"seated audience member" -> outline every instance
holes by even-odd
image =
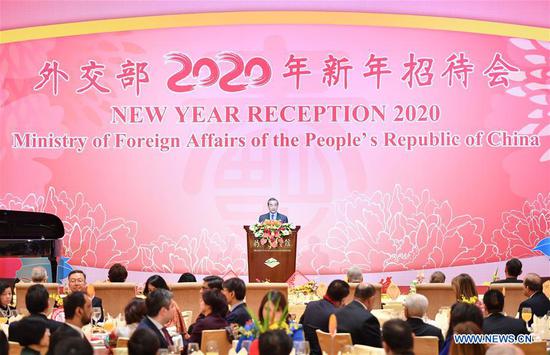
[[[360,269],[358,267],[354,266],[347,271],[347,282],[350,283],[362,283],[363,281],[363,276]]]
[[[193,324],[189,339],[189,343],[201,343],[202,331],[207,330],[224,329],[228,324],[225,318],[227,311],[227,302],[224,295],[219,290],[206,290],[201,295],[200,308],[201,312],[204,316],[203,318],[199,319]]]
[[[45,268],[41,266],[37,266],[33,268],[31,272],[31,281],[34,283],[44,283],[48,282],[48,278],[47,273]]]
[[[41,321],[45,322],[47,327],[51,333],[55,332],[63,323],[50,319],[46,316],[49,306],[49,295],[47,289],[41,284],[35,284],[28,288],[28,290],[25,296],[25,300],[29,314],[25,319],[41,320]],[[11,341],[18,341],[18,332],[12,328],[10,323],[9,336]]]
[[[283,322],[287,324],[284,327],[288,329],[288,333],[293,341],[304,341],[304,334],[301,326],[293,321],[288,313],[288,307],[286,297],[282,292],[275,290],[271,290],[265,294],[260,304],[258,312],[259,324],[268,323],[272,329],[280,326]],[[240,351],[243,340],[253,340],[250,346],[249,354],[259,354],[259,340],[251,337],[240,337],[237,347],[237,351]],[[251,323],[245,324],[245,330],[254,333],[255,325]],[[286,315],[286,319],[282,318]]]
[[[5,333],[2,331],[0,331],[0,354],[8,354],[9,348],[9,343]]]
[[[158,275],[152,275],[147,279],[144,287],[143,294],[146,296],[157,289],[161,289],[170,290],[166,282],[162,276]]]
[[[520,260],[516,258],[514,258],[506,262],[505,269],[505,274],[506,278],[502,280],[498,280],[493,282],[494,283],[522,283],[522,280],[518,279],[518,277],[522,272],[522,264]]]
[[[493,344],[495,345],[490,345],[485,354],[486,355],[525,355],[523,351],[519,348],[516,346],[512,344]]]
[[[284,330],[272,330],[264,333],[260,335],[259,340],[259,355],[288,355],[291,353],[293,346],[292,340]]]
[[[350,333],[353,344],[358,344],[376,347],[382,347],[380,328],[380,324],[377,318],[370,312],[373,308],[374,302],[375,290],[374,286],[367,284],[359,284],[356,289],[354,295],[354,301],[336,311],[338,332],[343,333]]]
[[[65,297],[63,301],[63,305],[65,316],[65,323],[58,328],[51,336],[48,354],[53,354],[57,344],[63,339],[71,337],[86,339],[82,329],[82,327],[90,323],[92,314],[92,304],[89,296],[82,292],[73,292]]]
[[[128,355],[144,355],[157,354],[160,347],[159,339],[158,338],[153,331],[147,328],[142,328],[135,331],[128,341]]]
[[[144,299],[138,298],[134,298],[125,306],[124,313],[126,325],[123,327],[117,328],[117,333],[119,337],[125,337],[129,338],[133,333],[136,329],[141,320],[146,316],[147,312],[146,303]]]
[[[65,339],[61,339],[55,347],[53,355],[94,355],[94,350],[92,346],[85,338],[77,337],[70,337]]]
[[[410,294],[405,300],[404,305],[404,309],[406,320],[416,337],[417,336],[434,336],[439,339],[438,346],[439,350],[442,349],[444,340],[441,329],[434,326],[423,321],[423,317],[425,316],[428,306],[428,300],[424,295],[418,294]]]
[[[128,274],[127,270],[122,264],[118,263],[114,263],[110,268],[108,272],[108,280],[109,282],[118,283],[125,283],[128,276]]]
[[[178,283],[197,282],[196,278],[193,274],[186,272],[188,273],[183,273],[178,280]]]
[[[209,275],[211,276],[206,276],[203,280],[203,286],[202,286],[200,291],[201,293],[205,291],[206,290],[211,290],[216,289],[220,291],[222,291],[223,285],[223,280],[221,277],[213,275]]]
[[[207,290],[217,290],[222,291],[223,286],[223,280],[221,277],[213,275],[209,275],[211,276],[206,276],[203,280],[203,286],[202,284],[200,291],[199,289],[200,294]],[[201,312],[197,317],[197,321],[205,316]],[[190,333],[192,330],[192,326],[191,324],[189,331]]]
[[[229,313],[226,315],[226,319],[229,324],[237,324],[240,326],[244,326],[251,318],[251,317],[246,308],[246,303],[243,302],[246,295],[246,286],[243,280],[239,278],[231,278],[223,282],[222,286],[223,288],[222,292],[226,298],[230,309]]]
[[[170,323],[174,316],[175,309],[175,305],[173,301],[173,293],[163,288],[159,288],[147,294],[146,302],[147,314],[140,322],[134,334],[140,329],[150,329],[156,336],[159,342],[161,348],[168,348],[169,345],[173,345],[173,342],[165,326]]]
[[[519,307],[518,312],[521,316],[522,309],[526,307],[531,308],[532,314],[538,316],[536,317],[541,317],[547,314],[550,309],[550,301],[546,295],[542,291],[542,281],[539,275],[532,273],[527,274],[523,283],[523,293],[528,299],[520,303]],[[533,319],[532,317],[528,323],[529,327],[532,323]]]
[[[328,332],[328,323],[330,315],[336,313],[337,309],[343,307],[343,300],[349,295],[350,289],[349,284],[342,280],[335,280],[330,283],[324,296],[321,300],[309,302],[300,320],[300,324],[302,324],[305,338],[310,344],[311,355],[321,355],[321,351],[316,334],[316,330],[319,329],[324,332]]]
[[[440,351],[440,355],[445,355],[449,354],[450,347],[454,329],[457,324],[465,322],[472,322],[476,324],[478,328],[483,329],[483,314],[477,305],[461,302],[456,302],[451,308],[451,313],[448,330],[447,332],[442,350]]]
[[[86,277],[85,273],[81,270],[74,270],[69,273],[68,279],[69,283],[68,284],[70,292],[82,292],[87,293],[87,284]],[[101,316],[98,322],[103,322],[104,318],[104,313],[102,305],[102,301],[100,297],[95,297],[95,295],[88,295],[93,298],[91,300],[92,304],[92,308],[96,307],[101,308]]]
[[[50,338],[50,332],[46,324],[43,320],[33,319],[27,317],[10,325],[10,331],[17,332],[17,341],[23,348],[21,352],[22,355],[40,355],[42,349],[48,349]]]
[[[449,354],[452,355],[484,355],[486,351],[486,345],[478,343],[476,344],[457,343],[452,339]],[[463,334],[482,334],[481,328],[473,322],[461,322],[454,327],[454,334],[458,335]]]
[[[470,275],[463,273],[452,279],[451,284],[455,292],[457,302],[463,302],[474,303],[481,310],[482,314],[485,312],[484,306],[478,295],[477,288],[473,279]]]
[[[444,273],[440,271],[436,271],[432,273],[429,283],[445,283],[446,277]]]
[[[145,285],[143,294],[146,296],[151,292],[157,289],[162,289],[170,291],[170,290],[165,280],[159,275],[153,275],[147,279]],[[173,319],[165,326],[169,327],[175,325],[178,333],[183,335],[185,337],[187,334],[187,326],[184,321],[182,314],[178,305],[173,299],[172,301],[174,304],[175,310],[173,314]]]
[[[506,316],[502,313],[503,311],[505,299],[501,291],[492,289],[494,290],[488,290],[484,295],[483,300],[488,316],[484,319],[483,326],[483,332],[486,334],[512,334],[516,335],[523,334],[528,334],[525,323],[522,320]]]
[[[11,286],[7,283],[3,282],[0,282],[0,317],[4,317],[8,318],[13,315],[15,311],[15,307],[11,306],[13,298],[13,294]]]
[[[387,355],[414,355],[413,348],[413,335],[412,330],[408,323],[400,319],[392,319],[385,322],[382,328],[382,333],[383,347]]]

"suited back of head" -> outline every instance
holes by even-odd
[[[49,294],[46,288],[41,284],[36,284],[29,287],[25,296],[25,300],[27,308],[30,314],[37,314],[41,313],[46,312],[49,306]]]
[[[348,296],[350,291],[350,287],[348,283],[342,280],[333,280],[329,285],[327,289],[326,294],[333,302],[341,304],[344,299]]]
[[[386,322],[385,322],[382,328],[382,334],[383,344],[387,354],[390,351],[395,354],[410,355],[414,355],[413,348],[413,334],[412,329],[408,323],[400,319],[392,319]]]
[[[429,303],[427,297],[421,294],[410,294],[405,300],[404,304],[406,316],[407,318],[412,317],[418,317],[422,318],[425,314],[427,310]]]
[[[503,311],[504,305],[504,300],[505,302],[504,296],[501,291],[494,289],[490,289],[484,294],[483,298],[483,302],[488,313],[492,314],[493,313],[498,313]]]

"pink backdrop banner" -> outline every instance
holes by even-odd
[[[224,25],[216,26],[130,31],[19,42],[0,45],[0,208],[46,211],[59,215],[65,223],[64,253],[71,264],[103,269],[118,261],[137,271],[208,274],[247,273],[244,225],[254,223],[266,209],[267,198],[274,196],[280,200],[280,211],[301,227],[297,269],[305,274],[340,274],[354,264],[371,273],[443,268],[541,256],[531,249],[550,232],[550,113],[548,109],[549,43],[535,40],[433,30],[337,25]],[[547,260],[538,258],[540,266],[548,269]]]

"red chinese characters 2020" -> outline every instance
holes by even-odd
[[[438,80],[450,87],[458,86],[468,90],[472,76],[478,74],[477,79],[486,81],[490,88],[501,86],[508,87],[510,73],[521,70],[507,62],[500,53],[494,53],[493,58],[482,63],[474,63],[465,52],[458,51],[449,54],[446,58],[433,58],[410,52],[399,60],[376,53],[369,53],[362,59],[355,59],[363,65],[354,65],[354,59],[329,53],[321,60],[314,60],[295,52],[290,53],[286,59],[269,60],[261,56],[246,56],[232,52],[223,52],[211,57],[193,58],[186,53],[171,52],[164,55],[164,64],[175,71],[168,75],[153,72],[151,68],[159,66],[145,61],[140,61],[128,58],[110,71],[114,73],[112,78],[106,77],[107,65],[92,59],[78,68],[80,75],[70,72],[76,68],[64,68],[62,62],[55,59],[46,61],[38,71],[37,83],[33,87],[34,91],[48,90],[56,97],[62,90],[67,89],[66,84],[77,76],[82,83],[74,92],[81,95],[92,90],[96,93],[107,95],[115,90],[106,83],[109,79],[118,81],[122,90],[131,90],[138,98],[149,83],[155,80],[162,80],[170,92],[185,93],[216,87],[223,92],[234,93],[255,89],[268,85],[275,77],[284,81],[289,81],[289,89],[306,90],[316,85],[329,89],[337,88],[347,90],[353,87],[353,80],[364,80],[362,84],[373,90],[379,91],[384,89],[383,81],[388,80],[396,80],[411,89],[420,89],[432,86]],[[274,68],[271,62],[284,63],[280,68]],[[360,74],[352,77],[353,70],[361,70]],[[476,71],[477,66],[484,68]]]

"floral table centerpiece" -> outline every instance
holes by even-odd
[[[262,223],[258,223],[251,226],[250,228],[259,246],[267,246],[268,249],[274,249],[286,247],[290,247],[290,236],[295,227],[292,223],[283,223],[277,220],[266,220]]]

